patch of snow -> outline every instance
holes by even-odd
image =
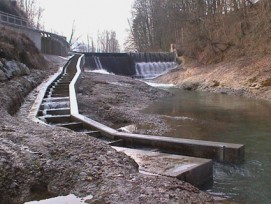
[[[33,201],[23,203],[25,204],[88,204],[85,201],[93,198],[92,194],[83,198],[80,198],[74,195],[75,194],[69,194],[71,195],[64,196],[60,196],[53,198],[37,201]]]

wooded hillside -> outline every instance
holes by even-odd
[[[176,44],[179,55],[185,54],[187,56],[194,58],[204,63],[211,63],[234,58],[246,55],[263,54],[271,53],[271,2],[268,0],[262,0],[258,1],[254,0],[186,0],[135,0],[132,12],[132,18],[130,22],[131,32],[130,45],[139,51],[169,51],[171,43]]]

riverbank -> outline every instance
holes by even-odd
[[[156,79],[155,80],[156,82],[169,83],[174,84],[182,89],[191,90],[195,90],[213,92],[222,94],[226,94],[266,100],[271,102],[271,55],[264,55],[266,56],[243,57],[231,62],[223,62],[212,65],[205,65],[197,63],[193,61],[189,61],[185,63],[178,69]]]
[[[1,82],[1,106],[0,119],[1,123],[0,142],[0,203],[23,203],[26,201],[73,193],[79,196],[84,197],[91,194],[94,197],[87,203],[212,203],[216,202],[211,196],[186,183],[176,179],[143,175],[138,173],[138,166],[134,161],[124,154],[117,152],[109,146],[94,138],[62,128],[49,127],[40,124],[36,124],[31,121],[26,119],[20,114],[16,116],[9,113],[14,107],[19,108],[25,97],[31,90],[45,79],[48,75],[56,70],[57,66],[55,68],[42,70],[32,70],[28,76],[17,77],[5,82]],[[166,95],[166,92],[162,92],[150,87],[146,93],[150,101]],[[126,84],[131,84],[130,92],[135,93],[135,86],[145,91],[147,85],[139,85],[131,79],[124,79]],[[139,94],[136,101],[130,100],[134,105],[142,99]],[[33,96],[26,99],[28,103],[33,100]],[[101,98],[97,97],[99,104],[104,103]],[[120,90],[112,90],[112,96]],[[122,78],[118,83],[124,83]],[[94,82],[98,86],[102,86],[98,83]],[[31,106],[25,106],[25,110]],[[121,97],[117,99],[121,102]],[[110,85],[108,89],[113,88]],[[85,92],[84,88],[81,92]]]
[[[117,129],[121,128],[124,131],[142,134],[163,135],[168,131],[164,119],[154,114],[146,114],[141,111],[151,104],[157,99],[171,95],[169,92],[152,87],[141,81],[128,77],[109,74],[87,73],[83,73],[82,79],[78,95],[78,100],[80,113],[84,115],[108,126]]]

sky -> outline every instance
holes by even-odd
[[[93,36],[95,38],[98,32],[101,32],[105,30],[112,30],[116,31],[117,37],[122,48],[122,46],[128,34],[127,29],[129,29],[129,25],[127,20],[132,15],[130,14],[132,5],[134,0],[37,0],[40,5],[44,10],[42,17],[42,22],[44,26],[46,31],[52,32],[56,32],[69,38],[71,34],[73,22],[75,22],[75,36],[81,36],[80,40],[85,40],[87,35]]]

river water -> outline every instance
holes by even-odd
[[[229,199],[238,203],[271,203],[271,104],[267,102],[225,95],[184,91],[176,88],[168,89],[173,92],[175,96],[164,98],[148,107],[144,112],[162,115],[166,120],[171,129],[168,135],[174,137],[215,141],[234,143],[245,144],[245,163],[236,165],[230,164],[214,163],[214,182],[212,188],[207,191],[211,194],[221,196]]]

